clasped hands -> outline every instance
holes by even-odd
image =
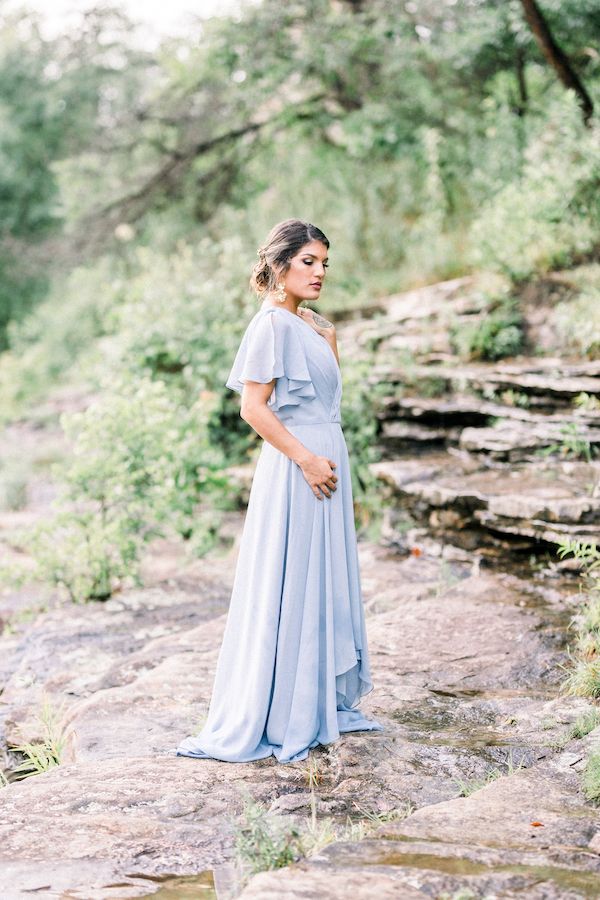
[[[323,500],[322,494],[330,498],[336,489],[337,476],[333,471],[337,465],[335,462],[324,456],[312,454],[304,460],[298,462],[304,477],[318,500]]]

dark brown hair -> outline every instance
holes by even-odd
[[[321,242],[329,249],[330,244],[328,239],[320,229],[314,225],[299,219],[292,218],[280,222],[272,228],[264,244],[257,249],[259,259],[253,268],[249,283],[259,297],[276,288],[278,278],[288,271],[291,258],[297,254],[304,245],[314,240]]]

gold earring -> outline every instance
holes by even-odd
[[[277,289],[274,292],[274,294],[276,301],[282,303],[286,301],[287,297],[285,291],[285,285],[281,282],[277,285]]]

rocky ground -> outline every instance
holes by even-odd
[[[516,408],[508,395],[480,396],[475,375],[435,372],[444,389],[435,397],[410,396],[403,373],[392,369],[387,354],[404,339],[416,346],[426,330],[431,344],[420,348],[423,366],[448,366],[448,348],[432,348],[427,312],[433,317],[436,299],[468,309],[462,280],[422,295],[391,298],[382,318],[346,324],[347,339],[381,344],[380,362],[392,385],[381,416],[384,459],[373,467],[389,503],[381,543],[360,542],[360,558],[374,685],[361,708],[386,726],[383,732],[345,734],[334,744],[313,750],[308,761],[281,766],[273,758],[244,765],[174,757],[175,744],[200,727],[208,705],[238,545],[228,555],[189,563],[175,545],[155,543],[145,563],[146,586],[88,606],[64,606],[47,598],[47,609],[26,622],[23,612],[36,603],[33,588],[5,593],[0,603],[0,618],[13,623],[0,640],[0,746],[40,736],[39,708],[44,696],[62,710],[67,739],[62,766],[0,790],[0,895],[8,900],[28,896],[76,898],[185,897],[255,898],[348,897],[438,898],[495,897],[596,898],[600,881],[600,817],[581,789],[581,773],[590,749],[600,744],[600,727],[582,738],[569,738],[569,727],[595,704],[561,691],[569,656],[569,624],[582,603],[577,577],[559,565],[552,547],[562,534],[588,536],[598,525],[597,462],[534,454],[551,440],[548,429],[575,415],[562,387],[532,359],[511,362],[519,392],[539,399]],[[290,823],[308,829],[314,800],[317,823],[365,823],[364,837],[333,841],[294,866],[259,874],[240,886],[232,862],[234,834],[247,794]],[[570,373],[588,393],[600,393],[598,368]],[[17,518],[36,514],[30,509],[0,519],[0,545]],[[581,424],[593,446],[599,421],[592,410]],[[479,380],[504,377],[498,364],[478,367]],[[506,420],[514,427],[509,436],[483,434]],[[232,533],[239,535],[241,516],[231,520]],[[15,759],[6,753],[4,767],[9,770]]]

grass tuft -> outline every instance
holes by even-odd
[[[587,759],[583,774],[582,785],[586,798],[596,804],[600,804],[600,750],[594,750]]]
[[[42,740],[34,742],[25,742],[21,744],[10,746],[10,752],[21,754],[24,758],[13,770],[13,780],[22,780],[28,777],[46,772],[62,763],[65,750],[72,735],[64,726],[64,701],[60,706],[55,707],[49,697],[45,694],[37,719],[41,726]]]

